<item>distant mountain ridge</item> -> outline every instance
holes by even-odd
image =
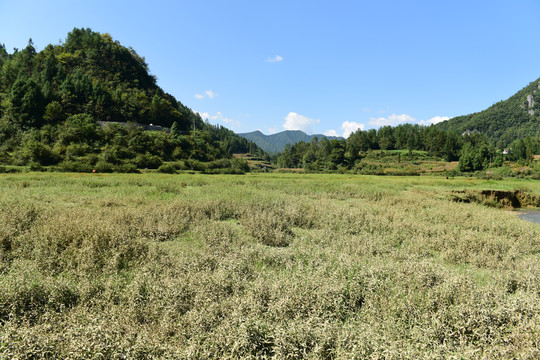
[[[438,123],[435,126],[443,130],[452,130],[462,133],[478,131],[494,141],[497,147],[500,148],[507,146],[517,139],[528,137],[535,137],[540,136],[540,79],[537,79],[506,100],[498,102],[483,111],[467,115],[455,117],[449,120]]]
[[[238,133],[239,136],[252,141],[265,151],[269,153],[277,153],[282,152],[287,144],[294,144],[300,142],[300,141],[309,142],[316,137],[319,139],[326,138],[329,140],[342,140],[345,138],[339,137],[329,136],[318,134],[309,135],[300,130],[288,130],[269,135],[265,135],[261,131],[257,130],[249,133]]]

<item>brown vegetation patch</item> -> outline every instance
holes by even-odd
[[[501,190],[465,190],[463,191],[453,191],[452,196],[452,201],[459,202],[469,203],[471,202],[478,203],[493,207],[500,207],[512,209],[512,208],[533,207],[540,207],[540,197],[530,194],[520,190],[507,191]]]

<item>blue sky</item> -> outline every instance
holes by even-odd
[[[346,135],[359,128],[367,129],[406,122],[426,124],[451,117],[483,110],[496,102],[507,98],[540,76],[540,50],[538,26],[540,18],[540,0],[488,1],[400,1],[396,0],[348,1],[222,1],[77,1],[58,1],[0,0],[0,40],[11,53],[14,47],[24,48],[31,37],[38,51],[50,43],[59,44],[74,27],[89,27],[95,31],[107,33],[145,58],[161,87],[212,123],[218,123],[238,132],[260,130],[267,134],[288,129],[299,129],[307,132]]]

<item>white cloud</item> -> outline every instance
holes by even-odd
[[[406,123],[415,123],[416,119],[406,114],[397,115],[393,114],[385,118],[385,117],[374,118],[370,118],[369,124],[378,127],[390,125],[388,126],[395,126]]]
[[[272,57],[267,59],[268,62],[278,62],[283,61],[283,57],[279,55],[276,55]]]
[[[363,130],[365,127],[365,125],[360,123],[346,121],[342,123],[341,127],[343,130],[343,137],[347,138],[354,132],[358,130]]]
[[[320,122],[320,120],[315,120],[302,115],[298,114],[294,112],[290,112],[284,119],[286,119],[282,126],[286,130],[301,130],[307,133],[312,131],[312,126]]]
[[[444,117],[438,116],[437,116],[425,121],[424,120],[417,122],[421,125],[429,125],[438,123],[450,119],[450,117],[442,116]]]
[[[418,121],[410,115],[404,114],[399,115],[393,114],[386,117],[380,117],[376,118],[372,117],[370,119],[369,124],[376,127],[387,126],[395,126],[406,123],[424,125],[429,125],[434,124],[450,119],[450,117],[444,116],[437,116],[433,117],[428,120],[422,120]]]
[[[324,132],[323,135],[328,136],[338,137],[339,136],[335,130],[328,130]]]
[[[218,95],[218,94],[212,91],[213,90],[208,90],[203,94],[195,94],[194,97],[198,99],[204,99],[205,97],[205,96],[211,99],[212,99]]]
[[[199,114],[203,120],[210,120],[219,122],[227,124],[232,126],[236,126],[236,127],[240,126],[240,122],[236,120],[229,118],[225,117],[221,112],[217,112],[215,115],[211,115],[207,112],[202,112],[194,111]]]

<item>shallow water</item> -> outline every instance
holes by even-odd
[[[540,210],[536,209],[534,210],[520,210],[520,214],[518,216],[522,219],[533,222],[538,223],[540,223]]]

